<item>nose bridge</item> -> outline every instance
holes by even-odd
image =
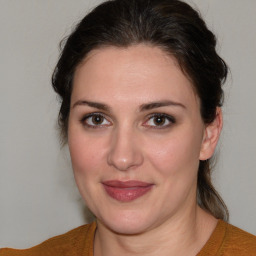
[[[122,124],[114,129],[111,137],[110,148],[108,156],[108,164],[113,166],[117,169],[121,171],[125,171],[133,167],[139,166],[143,161],[143,155],[138,144],[138,135],[135,128],[128,126],[128,124]]]

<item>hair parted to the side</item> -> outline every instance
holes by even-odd
[[[177,0],[110,0],[101,4],[84,17],[67,39],[61,53],[60,57],[53,74],[52,79],[53,88],[60,95],[61,105],[59,115],[59,123],[62,133],[62,137],[66,142],[67,136],[68,122],[70,107],[70,101],[72,90],[72,83],[74,74],[78,65],[85,59],[89,52],[95,49],[108,46],[123,47],[127,47],[137,44],[147,44],[159,47],[168,54],[176,58],[182,71],[191,81],[195,91],[200,98],[201,116],[205,124],[209,124],[216,118],[216,108],[222,106],[223,96],[222,85],[225,81],[228,69],[224,61],[220,58],[216,52],[216,39],[213,33],[209,30],[197,11],[184,2]],[[200,161],[198,173],[198,183],[197,188],[198,204],[217,218],[221,219],[228,220],[228,211],[225,204],[215,189],[211,181],[211,175],[210,160]]]

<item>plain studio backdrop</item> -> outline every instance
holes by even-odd
[[[56,127],[56,121],[59,105],[50,83],[51,75],[58,56],[58,43],[89,10],[102,1],[88,0],[0,0],[0,98],[0,246],[24,248],[37,244],[50,237],[60,234],[85,223],[84,206],[77,191],[73,176],[67,148],[60,149]],[[256,72],[256,0],[191,0],[193,7],[197,6],[208,25],[218,37],[218,51],[230,67],[232,74],[225,85],[224,128],[217,155],[218,160],[213,177],[217,188],[225,201],[230,211],[230,222],[235,225],[256,235],[256,98],[255,76]]]

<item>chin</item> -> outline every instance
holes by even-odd
[[[142,233],[150,229],[154,222],[151,218],[150,220],[148,216],[142,213],[139,213],[135,211],[124,211],[126,212],[116,213],[110,216],[112,217],[107,218],[101,217],[97,218],[99,222],[113,232],[120,234],[129,235],[134,235]]]

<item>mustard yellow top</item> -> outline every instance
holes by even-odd
[[[96,228],[96,224],[94,221],[93,223],[81,226],[62,235],[54,237],[36,246],[29,249],[21,250],[5,248],[0,250],[0,256],[93,256],[93,247],[94,235]],[[197,255],[198,256],[256,256],[256,236],[248,233],[221,220],[219,220],[215,229],[207,242]]]

